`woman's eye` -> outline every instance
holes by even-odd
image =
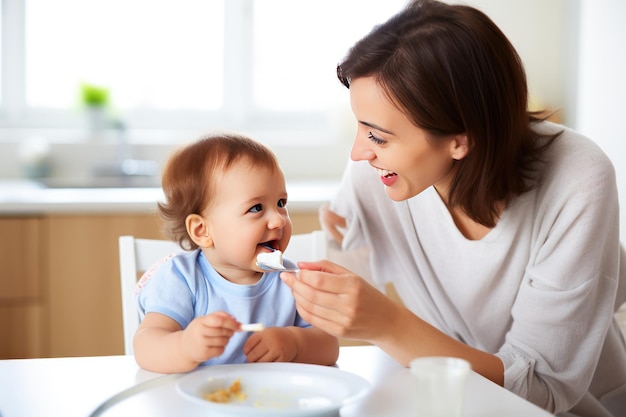
[[[263,208],[262,204],[257,204],[255,205],[249,209],[249,212],[257,213],[262,211],[263,209]]]
[[[287,199],[279,199],[278,203],[278,207],[281,208],[285,208],[287,205]]]
[[[382,139],[375,136],[373,136],[375,135],[371,132],[368,133],[368,138],[374,143],[378,145],[382,145],[386,143],[386,141]]]

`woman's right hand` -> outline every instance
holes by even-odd
[[[281,273],[281,278],[291,289],[294,296],[299,314],[307,322],[333,336],[374,342],[386,336],[395,318],[398,305],[362,278],[343,267],[328,261],[298,262],[300,270],[297,274],[291,273]]]
[[[330,209],[329,203],[325,203],[320,207],[319,212],[319,219],[322,230],[326,231],[335,241],[341,245],[343,238],[343,234],[340,228],[346,228],[346,219],[336,213]]]

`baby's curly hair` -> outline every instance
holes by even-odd
[[[162,177],[162,186],[165,197],[164,202],[158,202],[158,211],[163,221],[164,233],[171,239],[175,241],[185,250],[192,250],[199,247],[191,238],[186,230],[186,218],[191,214],[201,214],[210,203],[214,193],[216,174],[225,172],[235,162],[245,159],[255,166],[265,167],[271,169],[280,169],[276,157],[272,151],[262,144],[248,137],[233,133],[207,134],[195,142],[180,148],[172,154],[166,164]]]

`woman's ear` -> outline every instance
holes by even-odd
[[[451,157],[456,160],[460,160],[466,157],[469,151],[469,146],[468,139],[466,134],[455,135],[452,139],[451,144]]]
[[[203,248],[212,247],[213,245],[213,241],[207,224],[204,218],[197,214],[191,214],[187,216],[185,223],[187,231],[191,239],[199,246]]]

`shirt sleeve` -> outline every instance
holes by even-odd
[[[295,325],[295,326],[303,328],[308,328],[313,326],[301,317],[299,313],[296,312]]]
[[[175,320],[183,329],[187,327],[190,322],[194,317],[194,308],[195,302],[193,293],[185,277],[177,267],[175,257],[164,262],[143,285],[137,295],[137,303],[140,314],[144,315],[151,312],[161,313]]]
[[[534,248],[512,311],[513,323],[503,346],[497,354],[505,365],[504,387],[555,414],[571,409],[588,390],[598,362],[612,318],[619,277],[619,242],[618,221],[619,215],[614,171],[610,162],[595,150],[582,148],[596,156],[590,160],[583,158],[587,166],[574,166],[560,171],[559,178],[541,189],[537,204],[537,217],[534,227]]]
[[[351,161],[347,166],[341,181],[340,186],[330,206],[331,210],[346,219],[346,228],[342,245],[342,250],[349,250],[361,248],[367,246],[363,228],[361,224],[361,216],[358,215],[359,205],[357,192],[364,190],[371,190],[371,184],[364,184],[368,176],[361,172],[363,169],[362,164]]]

